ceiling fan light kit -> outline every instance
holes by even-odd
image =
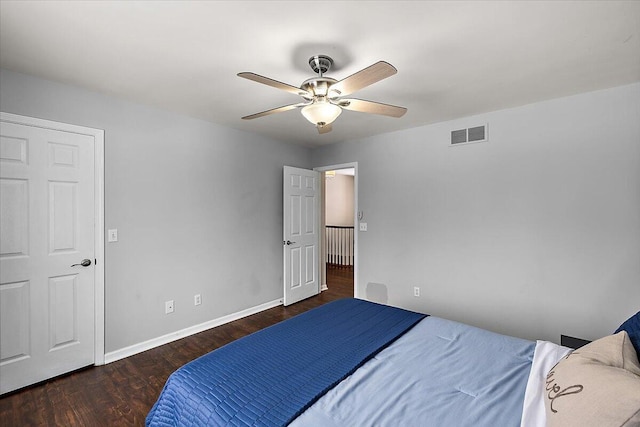
[[[406,113],[407,109],[402,107],[357,99],[347,99],[341,98],[354,92],[393,75],[397,73],[396,68],[384,61],[380,61],[340,81],[322,75],[333,66],[333,60],[325,55],[317,55],[309,59],[309,66],[319,75],[303,82],[299,88],[250,72],[238,73],[238,76],[301,96],[305,102],[280,107],[243,117],[243,119],[247,120],[293,109],[300,108],[303,116],[317,128],[319,133],[323,134],[332,130],[331,125],[345,109],[360,112],[377,114],[392,117],[400,117]]]
[[[308,121],[317,126],[324,126],[331,123],[336,120],[339,115],[341,114],[342,110],[339,106],[331,103],[325,99],[325,100],[313,102],[313,103],[302,108],[301,113]]]

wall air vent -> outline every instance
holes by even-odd
[[[487,141],[487,124],[484,125],[451,131],[451,139],[450,146],[461,145],[471,143],[482,142]]]

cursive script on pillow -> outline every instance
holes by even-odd
[[[547,427],[600,427],[605,426],[628,427],[640,427],[640,364],[626,331],[622,331],[617,334],[604,337],[582,347],[559,361],[549,372],[542,390],[544,394]]]
[[[546,385],[547,397],[550,402],[550,410],[554,413],[559,412],[554,408],[554,404],[557,399],[570,395],[579,393],[583,391],[584,387],[579,384],[572,385],[564,388],[556,382],[554,377],[555,371],[555,366],[548,374],[546,378]],[[568,359],[572,354],[576,354],[576,352],[572,352],[563,359]]]

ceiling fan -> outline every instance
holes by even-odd
[[[304,101],[296,104],[291,104],[242,117],[242,119],[249,120],[294,109],[301,108],[302,115],[315,126],[321,135],[332,130],[331,124],[341,113],[343,109],[394,117],[402,117],[408,109],[402,107],[354,98],[343,98],[365,87],[396,74],[398,70],[387,62],[380,61],[339,81],[323,75],[333,66],[333,60],[325,55],[317,55],[309,58],[309,65],[318,76],[305,80],[299,88],[250,72],[240,72],[238,76],[301,96]]]

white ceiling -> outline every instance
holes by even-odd
[[[0,67],[66,83],[270,137],[311,147],[389,132],[568,95],[632,83],[640,80],[640,1],[460,1],[456,2],[346,1],[91,1],[0,1]],[[250,71],[296,86],[314,75],[306,61],[315,54],[327,54],[335,60],[334,69],[327,74],[339,80],[382,59],[398,68],[398,74],[355,93],[355,97],[408,107],[408,114],[398,119],[345,111],[334,124],[332,133],[321,135],[295,110],[243,122],[241,116],[300,101],[295,95],[237,77],[237,72]]]

